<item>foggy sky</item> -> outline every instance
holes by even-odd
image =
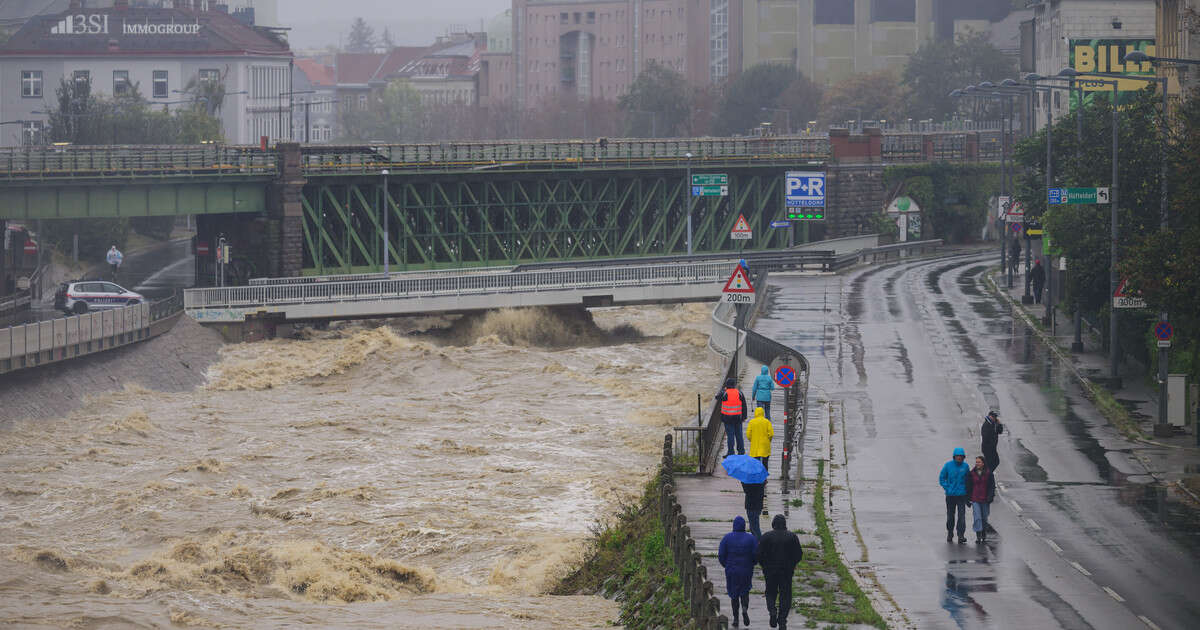
[[[443,34],[454,25],[473,31],[479,30],[481,23],[511,7],[511,0],[279,0],[279,25],[293,28],[289,40],[294,49],[338,45],[340,37],[344,38],[354,18],[362,16],[374,29],[377,36],[382,32],[385,26],[390,30],[396,43],[400,45],[423,45],[432,43],[435,36]]]

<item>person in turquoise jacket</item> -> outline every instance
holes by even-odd
[[[966,476],[970,471],[970,467],[965,462],[966,453],[962,447],[956,447],[953,451],[952,459],[944,464],[939,475],[939,482],[945,492],[947,542],[953,541],[953,534],[957,529],[958,541],[961,545],[966,542],[965,533],[966,526],[965,519],[965,510],[967,502]],[[957,514],[957,524],[955,519]]]
[[[772,393],[774,385],[767,366],[762,366],[760,375],[756,377],[752,389],[752,397],[759,407],[763,409],[765,417],[770,418],[771,414],[770,409]]]

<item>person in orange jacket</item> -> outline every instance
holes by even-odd
[[[726,433],[727,441],[727,456],[734,454],[735,440],[737,454],[745,455],[745,451],[742,433],[742,425],[745,420],[747,407],[745,395],[736,386],[736,380],[728,377],[724,386],[714,397],[720,406],[721,419]]]

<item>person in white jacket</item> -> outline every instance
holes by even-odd
[[[115,280],[117,272],[123,261],[123,254],[118,250],[116,245],[113,245],[107,253],[106,258],[107,263],[110,265],[113,279]]]

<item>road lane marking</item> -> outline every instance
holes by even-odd
[[[1107,586],[1104,586],[1103,589],[1114,599],[1118,602],[1125,602],[1125,599],[1121,596],[1115,591],[1111,588]]]
[[[1039,531],[1042,529],[1033,519],[1027,518],[1026,520],[1029,526],[1033,529]]]
[[[1145,625],[1153,630],[1160,630],[1162,629],[1149,619],[1142,615],[1137,616]]]
[[[1046,542],[1056,553],[1061,555],[1063,552],[1062,548],[1058,545],[1051,539],[1046,539]]]
[[[1010,503],[1012,507],[1016,512],[1020,513],[1022,510],[1021,506],[1014,500],[1010,500]]]
[[[1076,561],[1071,561],[1070,564],[1076,569],[1084,575],[1090,577],[1092,574],[1086,569]]]

